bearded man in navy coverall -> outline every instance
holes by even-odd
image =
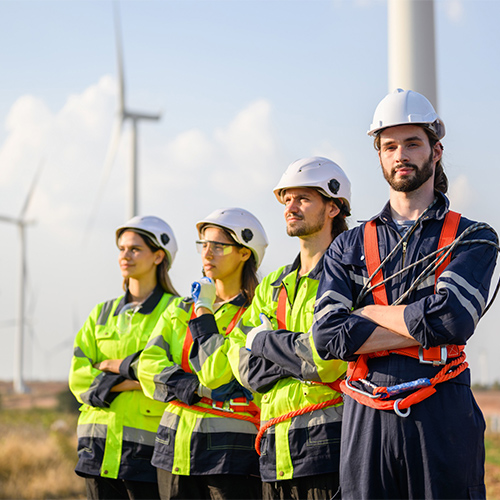
[[[389,305],[376,305],[371,292],[357,304],[357,298],[368,278],[364,241],[366,223],[339,236],[326,253],[323,274],[319,285],[313,327],[313,338],[319,354],[323,359],[338,358],[353,362],[362,354],[416,346],[425,349],[437,346],[464,345],[473,333],[485,307],[496,260],[498,238],[491,228],[485,227],[465,236],[465,240],[484,239],[494,244],[474,243],[454,246],[449,263],[435,285],[433,273],[406,297],[402,304],[392,305],[411,285],[428,264],[429,260],[406,270],[383,285]],[[466,369],[457,376],[435,386],[436,392],[403,412],[369,407],[346,395],[342,433],[340,482],[343,499],[460,498],[485,498],[484,471],[484,420],[470,389],[470,372]],[[383,267],[384,280],[437,250],[444,218],[448,211],[447,182],[441,163],[444,125],[427,99],[417,92],[398,90],[385,97],[376,109],[369,135],[374,136],[382,171],[390,187],[390,200],[374,219],[381,262],[398,246]],[[446,346],[439,365],[423,363],[417,358],[391,353],[369,359],[366,380],[353,383],[357,389],[370,394],[376,386],[388,387],[423,378],[432,379],[448,361]],[[460,235],[475,222],[461,217],[456,235]]]

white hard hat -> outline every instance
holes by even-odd
[[[387,95],[378,105],[374,113],[373,121],[368,132],[369,137],[375,135],[382,130],[389,127],[407,124],[423,125],[433,131],[439,140],[445,136],[445,128],[444,124],[437,114],[432,105],[426,97],[418,93],[411,90],[396,89],[395,91]]]
[[[259,267],[263,259],[268,242],[267,236],[263,227],[257,218],[247,210],[240,208],[233,207],[231,208],[224,208],[215,210],[203,219],[197,222],[196,226],[200,238],[204,226],[209,225],[215,225],[229,230],[236,242],[250,249],[254,256],[257,268]]]
[[[135,216],[124,224],[116,229],[116,240],[117,244],[120,236],[125,230],[130,229],[138,233],[146,236],[157,246],[165,251],[168,261],[168,268],[170,268],[174,260],[178,247],[173,231],[167,223],[161,219],[155,216]]]
[[[290,164],[273,191],[276,197],[280,203],[284,203],[281,194],[284,189],[299,187],[310,187],[318,189],[325,196],[331,198],[338,198],[344,201],[348,210],[350,209],[351,195],[351,184],[347,176],[339,165],[329,159],[321,157],[311,157],[297,160]]]

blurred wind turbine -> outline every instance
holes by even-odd
[[[98,205],[103,194],[104,188],[109,178],[116,155],[122,132],[123,126],[126,120],[130,120],[132,125],[131,152],[131,158],[129,178],[129,204],[127,214],[128,219],[138,214],[138,177],[137,173],[138,167],[138,134],[137,127],[140,120],[158,121],[161,117],[161,113],[153,114],[133,111],[128,108],[126,104],[126,98],[121,29],[118,7],[115,3],[114,15],[117,56],[118,80],[118,106],[117,115],[113,126],[110,143],[109,143],[103,168],[103,173],[98,192],[86,230],[84,234],[86,235],[93,224],[97,214]]]
[[[16,350],[14,364],[14,391],[17,393],[27,393],[28,389],[24,382],[23,376],[24,368],[24,348],[25,326],[26,319],[25,314],[27,274],[26,251],[26,239],[25,230],[28,225],[32,224],[36,221],[26,219],[26,214],[42,169],[43,162],[41,162],[36,172],[27,196],[18,218],[0,215],[0,221],[11,223],[18,226],[20,241],[20,274],[18,331],[16,341]]]

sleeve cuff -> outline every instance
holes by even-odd
[[[142,351],[140,351],[130,355],[123,359],[120,365],[119,370],[121,376],[127,379],[137,381],[138,379],[136,375],[135,370],[136,361],[139,357],[139,356]]]
[[[105,373],[103,377],[101,378],[98,386],[89,397],[89,402],[91,406],[103,408],[108,408],[115,398],[120,394],[119,392],[111,393],[111,388],[125,380],[125,378],[121,375],[110,373]]]
[[[204,314],[189,321],[189,328],[191,332],[193,339],[208,335],[218,334],[219,332],[215,319],[214,315],[210,314]]]

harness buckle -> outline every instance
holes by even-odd
[[[238,399],[243,399],[241,398],[239,398],[237,399],[232,399],[228,402],[231,406],[248,406],[249,404],[249,402],[245,397],[244,401],[239,401]],[[233,411],[232,409],[231,411]]]
[[[428,360],[424,359],[424,350],[422,346],[419,346],[418,352],[419,358],[419,362],[422,364],[431,364],[434,366],[439,366],[446,365],[448,353],[446,345],[441,345],[440,348],[440,356],[441,356],[440,360]]]
[[[217,402],[219,401],[213,401],[212,404],[212,408],[217,410],[226,412],[231,413],[235,411],[231,408],[231,401]]]

